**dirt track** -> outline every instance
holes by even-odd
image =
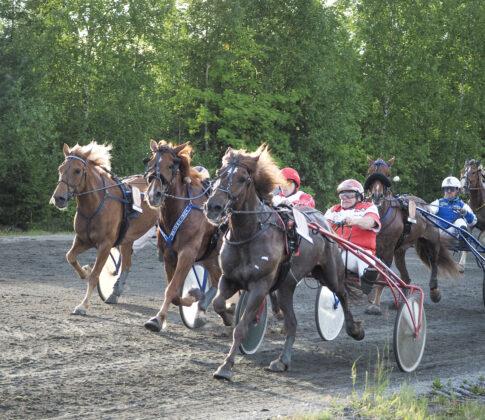
[[[3,322],[0,331],[0,417],[11,418],[151,418],[155,417],[204,418],[263,418],[314,411],[327,407],[332,397],[346,397],[352,389],[351,368],[357,359],[358,380],[361,385],[366,370],[375,363],[377,350],[381,353],[390,347],[391,386],[395,387],[408,380],[420,391],[426,392],[434,378],[458,383],[465,379],[473,380],[485,374],[485,311],[482,299],[482,274],[469,256],[465,278],[458,280],[441,280],[443,299],[438,305],[426,298],[425,306],[428,323],[427,345],[421,365],[412,375],[398,372],[392,352],[392,340],[395,312],[391,311],[378,318],[363,315],[363,302],[354,308],[354,316],[365,321],[366,339],[357,343],[343,333],[333,342],[322,342],[318,335],[313,318],[315,291],[301,283],[297,289],[295,304],[299,327],[291,371],[283,374],[268,373],[264,369],[276,356],[282,344],[279,326],[273,319],[261,350],[255,355],[238,357],[233,383],[215,381],[211,376],[229,348],[230,339],[211,308],[208,323],[201,331],[190,331],[181,324],[177,308],[171,309],[167,333],[153,334],[143,328],[144,321],[156,313],[160,305],[164,284],[154,247],[149,247],[134,257],[134,265],[122,302],[116,306],[106,305],[95,295],[87,317],[70,316],[70,312],[83,298],[85,287],[65,260],[64,255],[70,244],[70,237],[63,235],[34,238],[0,238],[0,315]],[[411,252],[407,262],[415,282],[427,289],[428,273]],[[80,260],[84,263],[92,262],[92,252]]]

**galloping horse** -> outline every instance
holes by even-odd
[[[459,275],[458,268],[446,247],[440,241],[439,230],[419,214],[416,215],[416,223],[412,224],[407,221],[408,216],[407,203],[411,200],[426,209],[428,204],[419,197],[411,196],[404,196],[403,201],[394,197],[390,188],[391,184],[389,180],[391,167],[394,162],[394,157],[387,162],[382,159],[373,160],[369,158],[368,178],[365,183],[365,190],[370,191],[372,200],[379,210],[382,226],[377,236],[377,255],[386,265],[391,266],[393,258],[402,278],[407,284],[411,282],[405,261],[405,253],[410,247],[414,246],[419,257],[423,263],[431,269],[429,285],[431,301],[439,302],[441,298],[441,293],[438,287],[438,281],[437,274],[439,269],[450,276],[455,277]],[[377,288],[373,303],[366,309],[366,313],[377,315],[381,314],[380,303],[382,288]]]
[[[76,197],[77,207],[74,222],[75,237],[71,248],[66,255],[67,261],[71,264],[82,279],[87,279],[87,290],[83,301],[74,309],[73,314],[86,315],[91,294],[98,283],[100,273],[108,258],[112,247],[119,244],[122,261],[121,273],[118,281],[121,288],[131,267],[132,243],[144,234],[156,223],[157,213],[146,204],[142,205],[143,213],[128,221],[126,190],[135,184],[141,192],[147,187],[142,176],[133,176],[122,182],[111,173],[110,156],[111,147],[92,142],[85,146],[76,145],[71,149],[64,143],[63,150],[65,159],[59,168],[59,181],[49,202],[61,210],[67,208],[68,202],[71,198]],[[98,250],[94,267],[81,267],[76,258],[79,254],[94,247]]]
[[[228,324],[231,318],[226,309],[226,301],[239,290],[248,290],[247,306],[241,319],[234,329],[232,346],[224,362],[214,373],[214,378],[231,380],[236,352],[265,297],[273,289],[277,289],[277,298],[283,312],[286,337],[283,350],[277,359],[271,362],[269,369],[276,371],[284,371],[290,368],[293,343],[295,339],[297,321],[293,309],[293,294],[298,281],[308,273],[335,292],[342,303],[345,316],[347,334],[360,341],[364,336],[364,331],[359,321],[354,321],[348,305],[343,262],[337,244],[325,239],[319,233],[310,231],[313,245],[305,240],[301,241],[298,255],[289,255],[287,251],[286,227],[277,211],[268,205],[273,189],[284,182],[265,145],[253,153],[227,149],[212,193],[206,204],[206,212],[210,221],[216,224],[228,219],[229,229],[224,238],[220,256],[222,275],[219,281],[218,292],[214,301],[214,308]],[[330,230],[321,212],[306,208],[306,219]]]
[[[198,262],[208,270],[213,288],[209,292],[200,308],[199,315],[204,311],[214,295],[221,272],[218,263],[218,254],[221,242],[218,236],[218,229],[209,222],[203,212],[202,207],[208,197],[208,189],[202,185],[203,176],[196,170],[190,166],[192,148],[186,143],[176,146],[164,141],[156,142],[151,139],[150,148],[152,153],[145,176],[148,182],[147,201],[152,208],[157,209],[159,228],[159,247],[163,256],[167,282],[163,304],[157,315],[146,322],[145,327],[151,331],[157,332],[166,327],[166,317],[170,303],[177,305],[190,306],[204,297],[199,289],[191,289],[187,296],[180,296],[185,278],[194,263]],[[199,316],[197,324],[201,325],[203,321]]]

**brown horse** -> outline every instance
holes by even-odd
[[[132,177],[122,182],[111,173],[110,156],[111,146],[99,145],[95,141],[85,146],[76,145],[71,149],[65,143],[63,149],[65,159],[59,168],[59,180],[51,198],[50,202],[60,209],[66,209],[70,199],[75,197],[77,204],[76,214],[74,218],[74,229],[76,234],[71,248],[66,255],[67,261],[71,264],[82,279],[87,279],[87,290],[83,301],[74,309],[73,314],[86,315],[91,294],[98,283],[100,273],[108,258],[112,247],[119,244],[122,261],[121,274],[118,280],[119,294],[131,267],[132,243],[156,224],[157,214],[145,204],[142,205],[143,213],[132,219],[127,221],[126,199],[122,183],[128,187],[136,185],[141,192],[147,187],[141,175]],[[76,258],[79,254],[93,247],[98,250],[94,267],[81,267]],[[112,302],[117,300],[113,297]]]
[[[464,191],[470,195],[470,206],[477,218],[477,224],[474,226],[481,231],[479,238],[484,234],[485,230],[485,170],[478,160],[467,160],[461,172],[461,178]]]
[[[166,327],[166,319],[170,302],[176,305],[191,306],[195,301],[200,301],[199,316],[203,314],[215,293],[221,272],[218,263],[218,255],[221,242],[218,238],[218,228],[209,222],[203,212],[202,207],[208,197],[208,191],[202,184],[203,176],[190,166],[192,149],[187,143],[175,146],[164,141],[156,142],[151,139],[150,148],[152,155],[148,163],[148,169],[145,176],[148,182],[147,201],[152,208],[157,209],[159,228],[159,247],[163,256],[167,282],[163,304],[157,315],[146,322],[145,327],[152,331],[157,332]],[[196,261],[208,270],[213,288],[209,290],[208,295],[201,301],[204,296],[199,289],[193,289],[185,296],[180,296],[184,281],[190,269]],[[199,317],[196,325],[201,325],[204,321]]]
[[[269,369],[273,371],[284,371],[290,369],[292,349],[296,333],[296,319],[293,308],[293,295],[297,282],[308,273],[335,292],[342,303],[345,316],[347,334],[360,341],[364,336],[364,331],[359,322],[354,321],[349,309],[343,264],[337,244],[323,238],[319,233],[311,231],[313,245],[305,240],[301,241],[298,255],[288,255],[286,245],[286,228],[279,214],[269,205],[273,189],[284,182],[265,146],[261,146],[255,153],[228,149],[226,153],[211,195],[205,206],[209,220],[218,225],[224,219],[229,221],[229,231],[226,235],[221,249],[220,260],[223,274],[219,281],[218,292],[214,302],[214,308],[228,324],[231,320],[226,309],[226,301],[239,290],[248,290],[247,306],[241,319],[234,329],[232,346],[224,362],[213,375],[218,379],[231,379],[237,349],[247,333],[249,324],[253,321],[266,295],[273,289],[277,289],[277,298],[283,312],[286,338],[283,350],[277,359],[271,362]],[[306,219],[330,230],[323,216],[320,212],[307,208]]]
[[[459,275],[458,268],[446,247],[440,241],[439,230],[419,214],[416,215],[416,223],[408,223],[408,216],[407,203],[411,200],[422,207],[427,209],[427,203],[419,197],[411,196],[405,196],[400,200],[394,197],[390,188],[391,184],[389,180],[391,167],[394,162],[394,157],[387,162],[382,159],[373,160],[369,158],[368,178],[365,183],[365,190],[370,192],[372,200],[379,210],[382,226],[377,236],[377,255],[386,265],[391,266],[394,258],[396,266],[400,273],[402,280],[409,284],[411,282],[405,261],[405,253],[409,248],[414,246],[419,257],[423,263],[431,269],[429,285],[430,289],[430,297],[433,302],[439,302],[441,298],[441,293],[438,287],[438,268],[450,276],[455,277]],[[380,303],[382,288],[377,288],[373,303],[366,309],[366,313],[377,315],[381,314]]]

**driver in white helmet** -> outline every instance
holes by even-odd
[[[444,197],[433,201],[430,205],[430,212],[447,221],[457,227],[466,229],[467,227],[471,228],[477,223],[477,219],[469,205],[463,202],[458,196],[461,187],[461,183],[456,177],[450,176],[444,179],[442,183],[442,188]],[[452,233],[454,228],[439,221],[437,222],[443,229]]]
[[[354,179],[349,179],[344,181],[338,186],[337,191],[340,199],[340,203],[331,207],[325,214],[326,219],[329,221],[333,229],[338,235],[351,242],[369,251],[375,256],[376,250],[376,237],[381,227],[380,219],[377,207],[372,203],[363,201],[364,190],[362,184]],[[342,257],[348,270],[358,274],[361,278],[368,264],[349,252],[343,250]]]

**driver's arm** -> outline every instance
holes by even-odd
[[[348,217],[346,220],[346,225],[351,226],[357,226],[365,230],[369,230],[377,228],[379,226],[375,219],[373,217],[369,216],[363,216],[361,217]]]

